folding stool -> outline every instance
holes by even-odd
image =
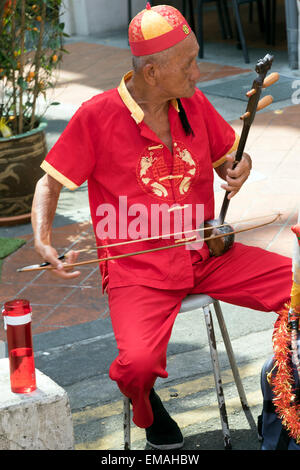
[[[210,304],[214,306],[215,311],[232,371],[233,375],[240,399],[241,404],[251,428],[256,430],[256,425],[247,402],[246,396],[239,373],[235,358],[226,326],[219,301],[207,295],[190,295],[185,298],[182,303],[181,308],[179,313],[185,313],[191,311],[203,309],[207,330],[209,346],[214,375],[215,385],[218,402],[225,449],[231,449],[231,444],[229,427],[221,377],[217,349]],[[125,396],[123,402],[124,409],[123,414],[124,436],[124,449],[129,450],[131,446],[130,431],[130,400]]]

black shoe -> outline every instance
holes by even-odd
[[[262,428],[262,415],[259,415],[257,421],[257,431],[258,439],[261,443],[263,441]]]
[[[149,396],[154,418],[152,425],[146,429],[146,436],[147,442],[151,447],[162,450],[180,449],[184,444],[184,440],[180,429],[175,421],[170,416],[164,407],[159,397],[152,388]]]

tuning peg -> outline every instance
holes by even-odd
[[[273,97],[271,95],[267,95],[259,101],[257,107],[257,111],[263,109],[269,105],[273,102]]]
[[[242,120],[243,120],[249,117],[251,113],[249,111],[247,112],[239,118]]]
[[[249,97],[253,96],[256,92],[256,90],[254,89],[252,89],[246,93],[246,96]]]
[[[275,72],[273,73],[272,73],[268,76],[265,79],[263,83],[263,88],[265,88],[273,84],[279,80],[279,73]]]

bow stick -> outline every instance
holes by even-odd
[[[76,250],[77,254],[78,253],[88,252],[100,249],[104,249],[121,246],[128,245],[134,243],[144,242],[146,241],[157,240],[165,238],[172,236],[184,234],[201,231],[210,230],[210,227],[202,227],[198,229],[192,229],[185,231],[154,236],[121,242],[116,243],[107,245],[103,245]],[[31,268],[45,267],[51,265],[48,261],[43,262],[43,263],[25,267],[17,270],[18,272],[22,272],[22,270],[28,270]],[[254,217],[242,220],[231,222],[232,225],[237,224],[243,224],[247,222],[267,217],[266,215],[262,216]],[[70,247],[62,254],[56,259],[60,260],[64,260],[67,254],[70,250]],[[219,228],[228,224],[221,224],[215,228]],[[282,216],[279,212],[278,217]],[[271,214],[267,216],[271,216],[275,214]],[[76,241],[73,245],[77,243]]]
[[[270,95],[266,96],[260,100],[261,92],[263,88],[267,88],[279,80],[279,73],[272,73],[266,79],[266,74],[271,68],[274,57],[269,54],[267,54],[264,58],[259,60],[256,65],[255,70],[257,72],[258,76],[254,79],[251,90],[245,94],[249,98],[246,111],[240,118],[243,122],[243,127],[241,135],[235,157],[235,161],[232,168],[233,170],[242,158],[251,125],[253,122],[257,111],[265,108],[273,102],[273,97]],[[229,204],[228,195],[230,191],[226,191],[219,217],[219,223],[223,225]]]
[[[94,247],[87,248],[79,250],[75,250],[79,253],[101,249],[105,249],[110,248],[127,245],[136,243],[149,241],[154,240],[158,240],[170,237],[173,237],[177,235],[181,235],[189,233],[210,230],[210,227],[202,227],[197,229],[190,229],[186,231],[171,233],[160,235],[150,237],[142,238],[121,242],[111,244],[107,245],[102,245]],[[254,217],[247,219],[231,222],[231,225],[239,224],[239,225],[243,224],[247,222],[275,215],[274,213],[267,216],[266,215],[262,216]],[[58,259],[63,259],[69,250],[67,250],[64,254],[58,257]],[[220,224],[214,228],[220,228],[228,224]],[[281,216],[280,213],[276,215]]]
[[[201,239],[196,240],[186,239],[183,243],[180,239],[176,244],[156,248],[117,255],[104,258],[100,258],[66,265],[67,268],[75,267],[95,263],[100,263],[106,261],[119,259],[137,255],[169,249],[189,244],[203,242],[208,240],[217,239],[223,237],[229,233],[225,234],[221,234]],[[40,265],[29,266],[17,269],[17,272],[25,272],[45,270],[52,270],[56,268],[47,262]],[[279,218],[281,214],[277,214],[274,219],[268,222],[243,229],[231,232],[231,234],[235,234],[247,231],[265,226],[270,224],[274,222]],[[105,244],[104,246],[100,248],[106,248]],[[62,259],[62,257],[59,258]]]

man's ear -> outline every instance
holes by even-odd
[[[155,86],[157,85],[159,70],[158,72],[158,67],[155,65],[157,64],[149,63],[143,67],[143,71],[144,79],[147,84],[151,86]]]

